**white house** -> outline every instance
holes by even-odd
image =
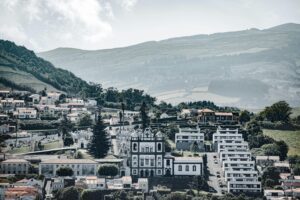
[[[51,159],[53,160],[48,160],[42,161],[39,165],[39,174],[43,174],[47,177],[51,177],[56,176],[56,171],[61,167],[69,167],[73,170],[74,174],[72,175],[77,176],[95,176],[97,173],[97,162],[87,159]]]
[[[90,141],[93,134],[91,129],[87,129],[89,130],[81,130],[73,132],[71,132],[71,135],[73,139],[74,143],[74,145],[78,148],[87,148],[88,145]]]
[[[194,176],[199,175],[199,176],[203,175],[203,162],[202,157],[176,157],[175,156],[173,165],[174,173],[172,174],[177,175]]]
[[[10,174],[23,175],[28,174],[30,164],[27,160],[21,159],[9,159],[2,161],[0,164],[0,173],[3,174]]]
[[[37,117],[37,113],[36,109],[32,108],[17,108],[15,112],[14,111],[14,116],[19,119],[36,119]]]
[[[175,135],[175,139],[176,149],[181,150],[190,150],[192,145],[197,144],[198,146],[199,151],[203,151],[204,149],[204,133],[202,133],[200,132],[200,128],[193,129],[191,128],[179,128],[179,133],[176,133]]]

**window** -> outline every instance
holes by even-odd
[[[185,167],[185,171],[189,171],[189,165],[186,165]]]
[[[162,150],[162,146],[161,143],[158,143],[158,151],[161,151]]]
[[[149,164],[149,159],[145,159],[145,165],[148,166]]]
[[[170,160],[168,159],[166,163],[167,166],[170,166]]]
[[[151,159],[150,161],[150,165],[153,166],[154,166],[154,159]]]
[[[161,175],[161,170],[157,170],[157,174],[160,175]]]
[[[196,165],[193,165],[193,171],[196,171]]]
[[[137,144],[135,142],[133,145],[133,150],[136,151],[137,151]]]
[[[137,173],[137,170],[135,168],[132,173],[134,175],[138,174]]]
[[[180,164],[178,167],[178,171],[182,171],[182,166]]]
[[[140,166],[144,166],[144,159],[141,159]]]

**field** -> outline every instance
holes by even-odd
[[[290,131],[274,130],[264,129],[263,132],[264,134],[269,136],[275,139],[276,140],[281,140],[285,141],[288,145],[289,146],[289,150],[288,155],[300,155],[300,130],[294,131]]]

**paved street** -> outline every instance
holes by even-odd
[[[219,195],[221,195],[222,194],[222,190],[226,190],[226,187],[221,188],[219,184],[220,184],[219,182],[225,183],[224,182],[221,165],[218,158],[218,154],[214,152],[212,153],[207,153],[207,157],[208,161],[207,166],[208,166],[209,178],[208,183],[211,188],[213,188],[213,190],[212,192],[216,193]],[[220,178],[217,177],[219,174]],[[217,160],[217,164],[215,163]]]

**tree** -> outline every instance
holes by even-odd
[[[278,102],[273,104],[272,106],[268,107],[265,108],[264,111],[262,111],[261,115],[265,117],[268,120],[272,122],[280,121],[287,122],[290,120],[290,116],[292,112],[290,111],[292,110],[288,103],[284,101],[280,101]]]
[[[79,126],[91,126],[92,124],[92,120],[90,115],[89,114],[85,114],[83,115],[82,115],[79,121]]]
[[[81,200],[98,200],[103,198],[103,196],[104,192],[101,190],[84,190],[81,195]]]
[[[70,131],[73,129],[73,125],[69,119],[68,119],[66,115],[63,115],[63,119],[60,122],[59,129],[62,134],[62,137],[63,139],[68,136]]]
[[[262,181],[263,185],[268,184],[269,188],[270,187],[275,185],[279,183],[278,182],[280,178],[280,172],[276,167],[270,166],[272,167],[267,167],[263,172],[262,177]],[[266,182],[269,178],[270,179],[274,181],[274,182],[271,183],[269,182],[266,183]],[[274,185],[270,185],[270,184],[274,184]]]
[[[117,167],[114,165],[102,165],[104,166],[100,166],[98,170],[98,174],[101,176],[114,176],[118,175],[119,171],[118,167]]]
[[[239,117],[240,124],[241,122],[242,124],[246,122],[250,121],[250,112],[246,110],[245,110],[243,111],[242,111]]]
[[[80,198],[80,192],[77,188],[72,186],[73,187],[69,187],[65,188],[59,192],[58,196],[58,200],[79,200]]]
[[[90,154],[96,158],[102,158],[106,156],[108,152],[110,147],[108,134],[107,133],[104,129],[106,128],[103,123],[100,112],[98,115],[96,124],[94,126],[93,131],[93,135],[91,140],[88,146],[88,150]]]
[[[73,176],[73,170],[71,168],[67,167],[59,167],[61,168],[57,169],[56,174],[59,176]]]
[[[70,146],[74,144],[73,138],[70,136],[68,136],[63,139],[64,146]]]
[[[194,176],[192,182],[190,184],[190,188],[193,189],[197,190],[199,196],[199,191],[202,190],[207,190],[209,187],[207,183],[202,176]]]
[[[288,145],[283,141],[281,139],[280,141],[276,141],[275,143],[279,148],[280,155],[279,153],[280,159],[281,161],[285,160],[287,158],[287,154],[289,149]]]
[[[300,165],[299,164],[295,166],[294,166],[293,170],[292,170],[294,175],[297,176],[299,176],[300,174]]]
[[[140,109],[140,112],[142,120],[142,129],[145,130],[149,124],[149,118],[147,114],[147,106],[145,102],[143,102]]]
[[[266,144],[261,147],[263,150],[265,155],[270,156],[279,156],[280,154],[279,146],[275,144]]]

